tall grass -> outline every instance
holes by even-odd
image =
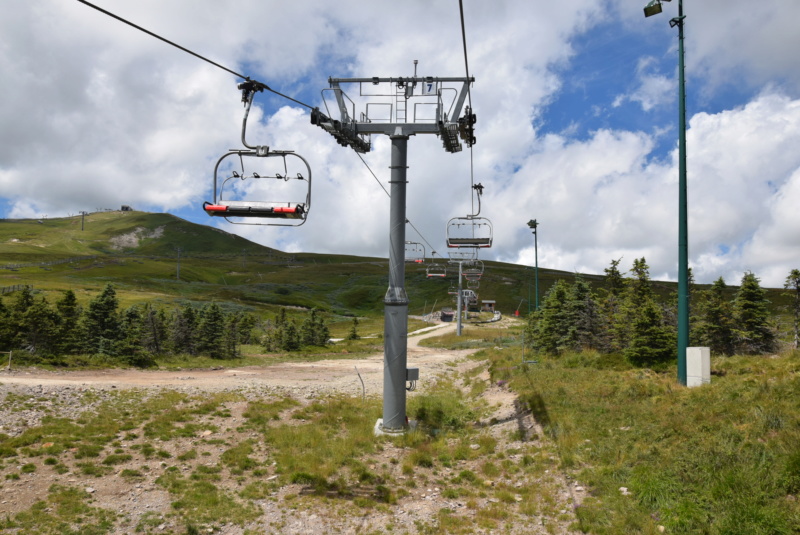
[[[714,360],[712,384],[691,390],[677,385],[674,369],[664,374],[626,367],[621,361],[592,354],[567,355],[559,359],[541,359],[539,365],[514,365],[503,351],[488,351],[494,374],[511,369],[511,382],[559,449],[562,469],[573,473],[591,488],[591,497],[577,510],[580,530],[604,534],[653,532],[661,524],[671,533],[796,533],[800,528],[800,509],[796,495],[800,490],[800,358],[797,352],[774,358],[741,356]],[[628,488],[629,496],[619,488]]]

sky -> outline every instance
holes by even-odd
[[[599,274],[616,259],[625,270],[645,256],[653,279],[678,280],[678,38],[668,21],[678,13],[677,0],[663,5],[663,14],[644,18],[641,0],[463,0],[471,101],[477,117],[475,146],[451,155],[434,135],[414,135],[408,141],[407,240],[420,242],[444,257],[447,221],[473,213],[472,182],[484,185],[480,214],[493,224],[494,244],[480,258],[529,265],[534,264],[534,240],[526,222],[537,219],[539,267]],[[302,154],[312,170],[312,201],[307,223],[297,228],[235,225],[206,215],[201,204],[212,199],[214,163],[228,150],[241,148],[242,104],[238,78],[74,0],[6,0],[0,23],[0,80],[0,218],[58,217],[125,205],[150,212],[167,212],[199,224],[214,226],[282,251],[388,256],[389,196],[390,139],[373,135],[371,152],[361,157],[310,122],[309,108],[269,93],[256,94],[247,129],[247,142]],[[800,65],[799,1],[685,0],[689,261],[697,282],[738,284],[745,272],[754,272],[766,287],[781,287],[790,271],[800,267]],[[324,109],[328,78],[413,76],[415,67],[420,76],[461,77],[466,73],[458,0],[341,0],[337,2],[258,0],[96,0],[96,5],[308,105]],[[356,85],[343,88],[361,106]],[[252,194],[269,198],[259,184]]]

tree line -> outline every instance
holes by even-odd
[[[540,351],[551,354],[590,349],[605,353],[620,353],[632,364],[638,366],[659,367],[674,359],[677,342],[677,297],[674,293],[666,299],[659,297],[653,288],[645,258],[635,260],[626,278],[619,269],[620,260],[613,260],[605,272],[605,288],[599,292],[594,292],[588,282],[577,274],[572,283],[562,280],[557,281],[548,291],[539,310],[529,315],[525,331],[526,345]],[[752,272],[746,272],[732,300],[727,286],[722,276],[706,290],[696,291],[690,277],[690,345],[695,346],[709,346],[713,354],[732,355],[737,353],[758,354],[774,352],[778,346],[777,330],[770,316],[766,291]],[[784,285],[793,298],[792,305],[794,346],[797,349],[800,327],[800,270],[792,270]]]
[[[153,366],[155,356],[175,354],[203,355],[218,359],[230,359],[240,356],[239,347],[244,344],[263,344],[265,351],[294,351],[308,345],[326,345],[329,339],[328,329],[316,311],[312,311],[299,328],[293,320],[287,320],[284,309],[272,320],[263,321],[246,312],[226,312],[215,302],[199,307],[185,306],[169,310],[141,303],[121,310],[113,285],[109,284],[84,307],[80,305],[73,291],[68,289],[53,305],[44,296],[36,298],[29,287],[23,288],[7,306],[0,297],[0,348],[25,351],[31,356],[26,360],[59,363],[64,355],[99,355],[116,364],[136,366]]]

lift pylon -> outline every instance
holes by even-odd
[[[459,121],[472,77],[437,78],[416,76],[411,77],[329,78],[329,88],[322,91],[325,110],[313,109],[310,121],[326,130],[343,146],[348,146],[359,152],[369,152],[371,145],[371,134],[389,135],[391,141],[389,239],[389,286],[385,298],[383,418],[376,423],[376,433],[403,433],[409,426],[406,414],[406,383],[418,377],[418,369],[407,367],[408,298],[404,287],[405,271],[404,249],[405,241],[407,166],[408,138],[418,134],[433,134],[440,137],[446,152],[457,152],[461,150],[459,138]],[[350,96],[341,87],[348,84],[357,86],[357,92]]]

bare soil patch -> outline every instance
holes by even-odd
[[[60,460],[56,471],[36,449],[47,449],[47,444],[30,444],[30,455],[6,459],[0,466],[2,491],[0,518],[30,510],[38,500],[45,500],[53,484],[84,489],[92,507],[107,509],[118,515],[109,533],[188,533],[187,526],[175,514],[175,497],[155,479],[171,472],[188,476],[202,466],[215,467],[232,444],[254,443],[252,456],[259,461],[269,459],[268,448],[254,431],[241,427],[248,404],[254,400],[272,401],[291,397],[302,406],[332,394],[362,397],[362,377],[366,397],[382,396],[383,358],[381,354],[355,360],[330,360],[233,369],[168,371],[115,370],[68,372],[13,370],[0,373],[0,400],[5,399],[0,419],[0,433],[14,437],[40,425],[46,416],[73,418],[90,413],[105,401],[135,390],[144,399],[169,391],[194,396],[231,395],[214,413],[196,416],[197,433],[165,441],[149,440],[155,451],[144,457],[142,429],[121,433],[103,456],[118,452],[135,452],[130,458],[100,466],[101,474],[82,473],[79,459]],[[404,447],[388,441],[375,453],[360,460],[373,471],[382,470],[400,491],[395,502],[360,508],[358,500],[314,495],[303,483],[281,483],[274,463],[262,470],[259,479],[269,491],[250,500],[249,506],[258,508],[258,518],[244,522],[199,522],[200,532],[239,535],[254,533],[512,533],[567,533],[575,519],[574,508],[582,500],[583,488],[560,471],[554,449],[514,394],[502,385],[491,383],[483,362],[467,358],[471,350],[453,351],[420,347],[418,341],[427,336],[436,336],[456,326],[446,325],[426,334],[408,337],[408,365],[420,367],[419,389],[408,396],[423,394],[438,378],[449,377],[459,381],[469,371],[474,382],[484,382],[481,398],[492,410],[474,426],[487,440],[477,440],[469,447],[477,452],[491,444],[486,456],[415,468],[412,474],[403,469]],[[232,495],[242,495],[243,477],[222,469],[214,485]],[[469,499],[452,492],[454,477],[467,473],[479,476]],[[506,467],[500,476],[488,475],[487,463]],[[293,423],[288,410],[280,414],[278,422]],[[535,499],[521,489],[539,488]],[[32,463],[35,469],[25,474],[21,466]]]

